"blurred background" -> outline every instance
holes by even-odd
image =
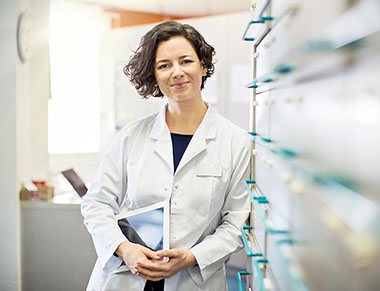
[[[79,211],[80,198],[60,171],[73,168],[86,185],[90,181],[101,157],[113,138],[125,123],[159,110],[164,103],[164,99],[141,100],[122,71],[130,56],[137,47],[141,36],[158,22],[171,19],[182,21],[195,26],[216,49],[216,73],[208,82],[203,94],[206,100],[219,111],[241,127],[248,129],[248,108],[250,92],[243,86],[250,81],[249,45],[241,41],[242,30],[250,18],[250,0],[228,1],[174,1],[170,0],[118,1],[94,0],[85,1],[55,0],[2,0],[0,4],[1,66],[0,88],[1,92],[1,131],[2,135],[0,176],[1,182],[1,239],[0,244],[2,261],[0,290],[84,290],[95,260],[95,254],[90,237],[84,228]],[[245,266],[245,256],[230,260],[233,266]]]
[[[0,0],[0,126],[2,135],[0,149],[0,290],[66,290],[85,290],[96,256],[93,245],[80,213],[81,194],[85,191],[103,154],[118,131],[128,122],[159,110],[166,99],[141,100],[122,71],[139,42],[141,36],[158,22],[172,19],[193,25],[216,50],[216,72],[207,82],[203,97],[212,107],[252,135],[251,178],[244,182],[252,204],[249,225],[242,229],[244,249],[231,257],[227,264],[227,279],[229,290],[280,290],[284,291],[329,290],[380,290],[380,150],[380,68],[380,0],[374,0],[256,0],[186,0]]]

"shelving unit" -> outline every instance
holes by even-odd
[[[380,66],[380,2],[375,0],[308,1],[304,0],[264,0],[252,2],[252,18],[243,32],[243,40],[252,42],[253,57],[251,61],[253,69],[252,80],[247,86],[252,92],[250,116],[250,132],[253,144],[251,180],[244,182],[251,199],[250,225],[241,229],[248,259],[247,270],[238,273],[238,281],[247,280],[247,290],[378,290],[380,285],[380,155]]]

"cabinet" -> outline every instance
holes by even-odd
[[[252,161],[252,177],[246,184],[252,207],[250,225],[242,229],[247,256],[247,270],[238,274],[240,280],[246,279],[249,290],[378,290],[380,285],[380,225],[380,89],[378,82],[380,75],[380,2],[375,0],[308,1],[304,0],[263,0],[252,2],[252,19],[244,31],[243,39],[252,43],[253,57],[251,61],[253,69],[253,81],[246,85],[252,90],[250,132],[253,144]]]

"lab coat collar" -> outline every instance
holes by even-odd
[[[216,112],[213,107],[207,103],[208,109],[199,127],[194,135],[194,137],[196,133],[196,135],[205,139],[212,139],[216,137]],[[170,137],[170,132],[167,126],[166,121],[166,112],[168,104],[165,104],[161,110],[158,114],[155,120],[150,136],[153,139],[157,140],[163,137],[168,134]]]
[[[208,109],[200,125],[194,134],[192,139],[179,164],[176,173],[178,173],[182,167],[206,149],[207,140],[216,138],[217,112],[208,104]],[[170,133],[166,123],[166,112],[168,104],[166,104],[158,114],[154,123],[150,136],[156,142],[155,146],[155,150],[166,162],[173,172],[173,164],[172,145]]]

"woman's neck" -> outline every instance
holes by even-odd
[[[173,102],[169,102],[166,114],[166,122],[169,129],[171,133],[188,134],[194,134],[197,129],[201,123],[207,111],[208,107],[202,99],[192,102]]]

